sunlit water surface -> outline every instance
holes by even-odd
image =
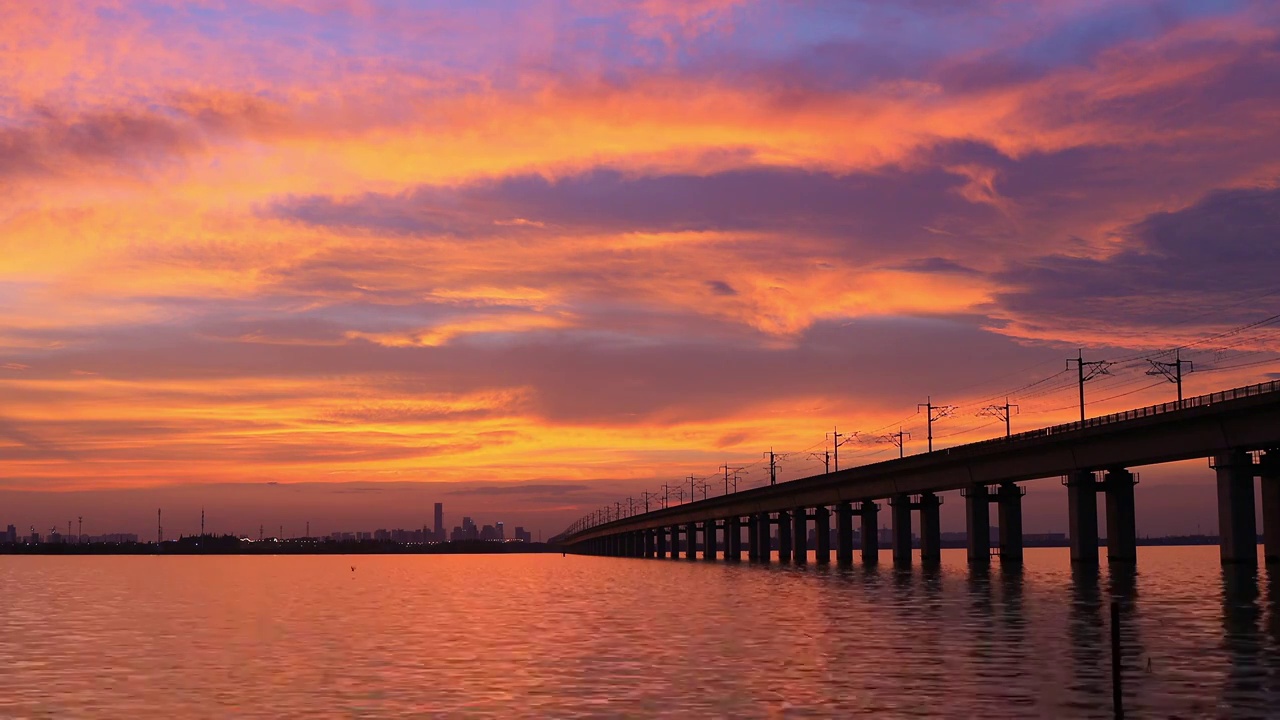
[[[1113,597],[1123,602],[1124,701],[1132,717],[1280,717],[1280,572],[1223,572],[1214,548],[1142,548],[1136,573],[1072,573],[1065,549],[1029,550],[1021,572],[994,566],[983,574],[969,571],[962,551],[947,550],[940,571],[844,570],[685,561],[541,556],[86,557],[0,557],[0,717],[462,717],[781,716],[1109,717],[1111,700],[1108,604]]]

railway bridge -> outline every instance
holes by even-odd
[[[1066,484],[1071,560],[1076,563],[1099,562],[1098,495],[1104,496],[1108,561],[1136,561],[1135,467],[1199,458],[1209,459],[1205,472],[1216,479],[1221,559],[1225,563],[1258,562],[1254,479],[1261,479],[1265,561],[1280,562],[1280,380],[1045,428],[704,499],[592,525],[582,520],[553,540],[568,552],[629,557],[698,557],[740,561],[744,551],[751,562],[771,562],[775,535],[779,562],[806,563],[812,548],[817,563],[831,563],[831,527],[834,519],[836,563],[852,565],[857,548],[865,564],[879,561],[879,512],[890,514],[893,562],[897,565],[912,564],[912,513],[919,513],[920,558],[925,564],[940,560],[939,492],[960,490],[964,499],[969,561],[984,564],[997,551],[1001,562],[1021,562],[1023,552],[1021,504],[1026,482],[1054,478]],[[998,547],[990,548],[992,504],[998,516]],[[815,529],[815,547],[808,547],[810,525]]]

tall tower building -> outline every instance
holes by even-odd
[[[434,503],[434,531],[435,539],[442,542],[446,540],[443,518],[443,503]]]

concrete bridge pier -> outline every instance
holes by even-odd
[[[793,539],[792,520],[790,512],[786,511],[779,511],[777,515],[778,541],[779,547],[779,562],[784,564],[792,561],[792,543]]]
[[[717,557],[717,523],[713,520],[708,520],[703,523],[704,550],[703,554],[704,560],[714,561]]]
[[[827,565],[830,561],[830,513],[828,507],[824,505],[816,508],[814,515],[815,543],[815,562],[820,565]]]
[[[741,559],[741,536],[740,519],[736,516],[725,519],[724,544],[725,560],[729,562],[739,562]]]
[[[920,518],[920,544],[922,564],[935,565],[940,563],[941,557],[940,507],[942,500],[936,493],[930,492],[921,493],[919,502]]]
[[[1070,554],[1072,563],[1098,564],[1098,547],[1097,502],[1096,498],[1097,484],[1093,471],[1079,470],[1072,473],[1067,477]]]
[[[697,524],[693,522],[686,523],[686,559],[691,560],[696,559],[697,543],[698,534],[697,529]]]
[[[892,550],[894,566],[907,567],[911,566],[912,546],[911,513],[912,505],[910,495],[899,493],[890,498],[892,530]]]
[[[667,529],[664,527],[659,527],[655,529],[656,541],[656,557],[660,559],[666,557],[667,553]]]
[[[767,563],[771,562],[772,544],[771,536],[772,528],[771,518],[768,512],[758,513],[754,520],[757,525],[758,546],[759,550],[758,555],[758,561],[762,563]]]
[[[996,497],[999,528],[999,543],[1001,563],[1020,563],[1023,559],[1022,503],[1023,489],[1011,481],[1000,484]]]
[[[1270,449],[1263,454],[1259,467],[1261,479],[1261,494],[1264,541],[1264,556],[1266,564],[1280,564],[1280,449]]]
[[[865,566],[873,566],[878,563],[879,551],[879,524],[878,517],[879,505],[872,501],[862,501],[858,511],[861,517],[861,527],[860,534],[862,560]]]
[[[643,544],[643,558],[650,559],[654,556],[655,540],[655,534],[653,530],[642,530]]]
[[[681,529],[679,525],[674,525],[670,527],[671,540],[670,549],[670,559],[679,559],[681,550]]]
[[[837,537],[836,558],[838,566],[847,567],[853,564],[853,520],[852,509],[849,503],[841,502],[836,505],[836,519]]]
[[[760,550],[759,545],[758,529],[759,525],[756,516],[750,515],[746,519],[748,539],[747,546],[747,553],[749,562],[755,562],[759,561]]]
[[[1137,481],[1131,472],[1123,468],[1115,468],[1107,471],[1105,482],[1108,555],[1108,562],[1136,562],[1136,521],[1134,487]]]
[[[1251,455],[1243,450],[1234,450],[1214,457],[1212,463],[1217,475],[1219,529],[1221,562],[1225,564],[1257,562],[1257,536],[1253,479],[1256,470]]]
[[[967,557],[970,564],[990,564],[990,499],[986,484],[982,484],[965,488],[962,493],[965,499],[966,509]]]
[[[806,509],[802,507],[793,510],[793,563],[799,565],[807,564],[808,544],[808,514]]]

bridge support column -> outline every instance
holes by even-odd
[[[670,526],[670,553],[669,558],[676,559],[680,557],[681,545],[681,528],[677,525]]]
[[[969,563],[984,564],[990,563],[990,498],[986,484],[968,487],[964,491],[966,510],[967,555]]]
[[[837,531],[836,554],[837,564],[844,567],[851,566],[853,561],[853,525],[852,508],[849,503],[841,502],[836,505],[836,525]]]
[[[739,562],[741,559],[741,535],[740,518],[736,516],[725,519],[725,559],[730,562]]]
[[[666,557],[667,553],[667,529],[664,527],[660,527],[655,529],[656,539],[656,557],[660,559]]]
[[[1133,474],[1124,468],[1109,469],[1105,479],[1108,562],[1136,562],[1136,520],[1134,488],[1136,480]]]
[[[1253,480],[1255,469],[1250,453],[1242,450],[1235,450],[1214,457],[1213,464],[1217,474],[1218,508],[1221,562],[1226,563],[1257,563],[1257,536]]]
[[[713,520],[706,520],[703,524],[704,549],[703,554],[704,560],[714,561],[717,556],[717,523]]]
[[[653,530],[646,530],[644,533],[644,555],[645,559],[651,559],[654,557],[656,544],[656,532]]]
[[[930,492],[920,494],[920,543],[922,564],[939,564],[941,559],[940,534],[940,511],[941,499],[937,494]]]
[[[1072,472],[1068,477],[1067,483],[1070,545],[1070,556],[1073,563],[1098,564],[1098,542],[1096,484],[1093,472],[1083,470]]]
[[[748,545],[747,546],[748,561],[755,562],[759,561],[760,550],[758,529],[759,525],[756,516],[751,515],[747,517]]]
[[[879,505],[872,501],[864,501],[860,503],[859,512],[861,519],[860,539],[861,543],[861,552],[863,564],[867,566],[873,566],[878,563],[879,551],[879,524],[878,517]]]
[[[910,496],[906,494],[896,494],[890,500],[893,544],[892,542],[893,561],[895,566],[906,567],[911,566],[912,546],[911,515],[911,505]]]
[[[1019,563],[1023,561],[1022,501],[1023,489],[1012,482],[1001,483],[997,497],[998,510],[1000,560],[1002,564],[1012,562]]]
[[[830,512],[826,505],[816,507],[814,516],[815,542],[815,560],[817,564],[822,565],[830,564]]]
[[[698,536],[696,523],[690,521],[686,526],[686,559],[691,560],[696,559],[697,541]]]
[[[808,514],[806,508],[801,507],[794,510],[793,515],[793,564],[802,565],[807,564],[808,554]]]
[[[792,561],[792,547],[793,539],[792,520],[790,512],[786,511],[781,511],[777,513],[777,523],[779,552],[779,562],[784,564]]]
[[[1261,478],[1261,494],[1264,541],[1264,557],[1267,564],[1280,564],[1280,449],[1270,449],[1262,457],[1259,469]]]
[[[773,542],[769,535],[773,530],[772,525],[769,521],[769,516],[768,512],[760,512],[760,514],[754,516],[756,540],[760,552],[756,559],[762,562],[767,562],[772,559],[773,551]]]

